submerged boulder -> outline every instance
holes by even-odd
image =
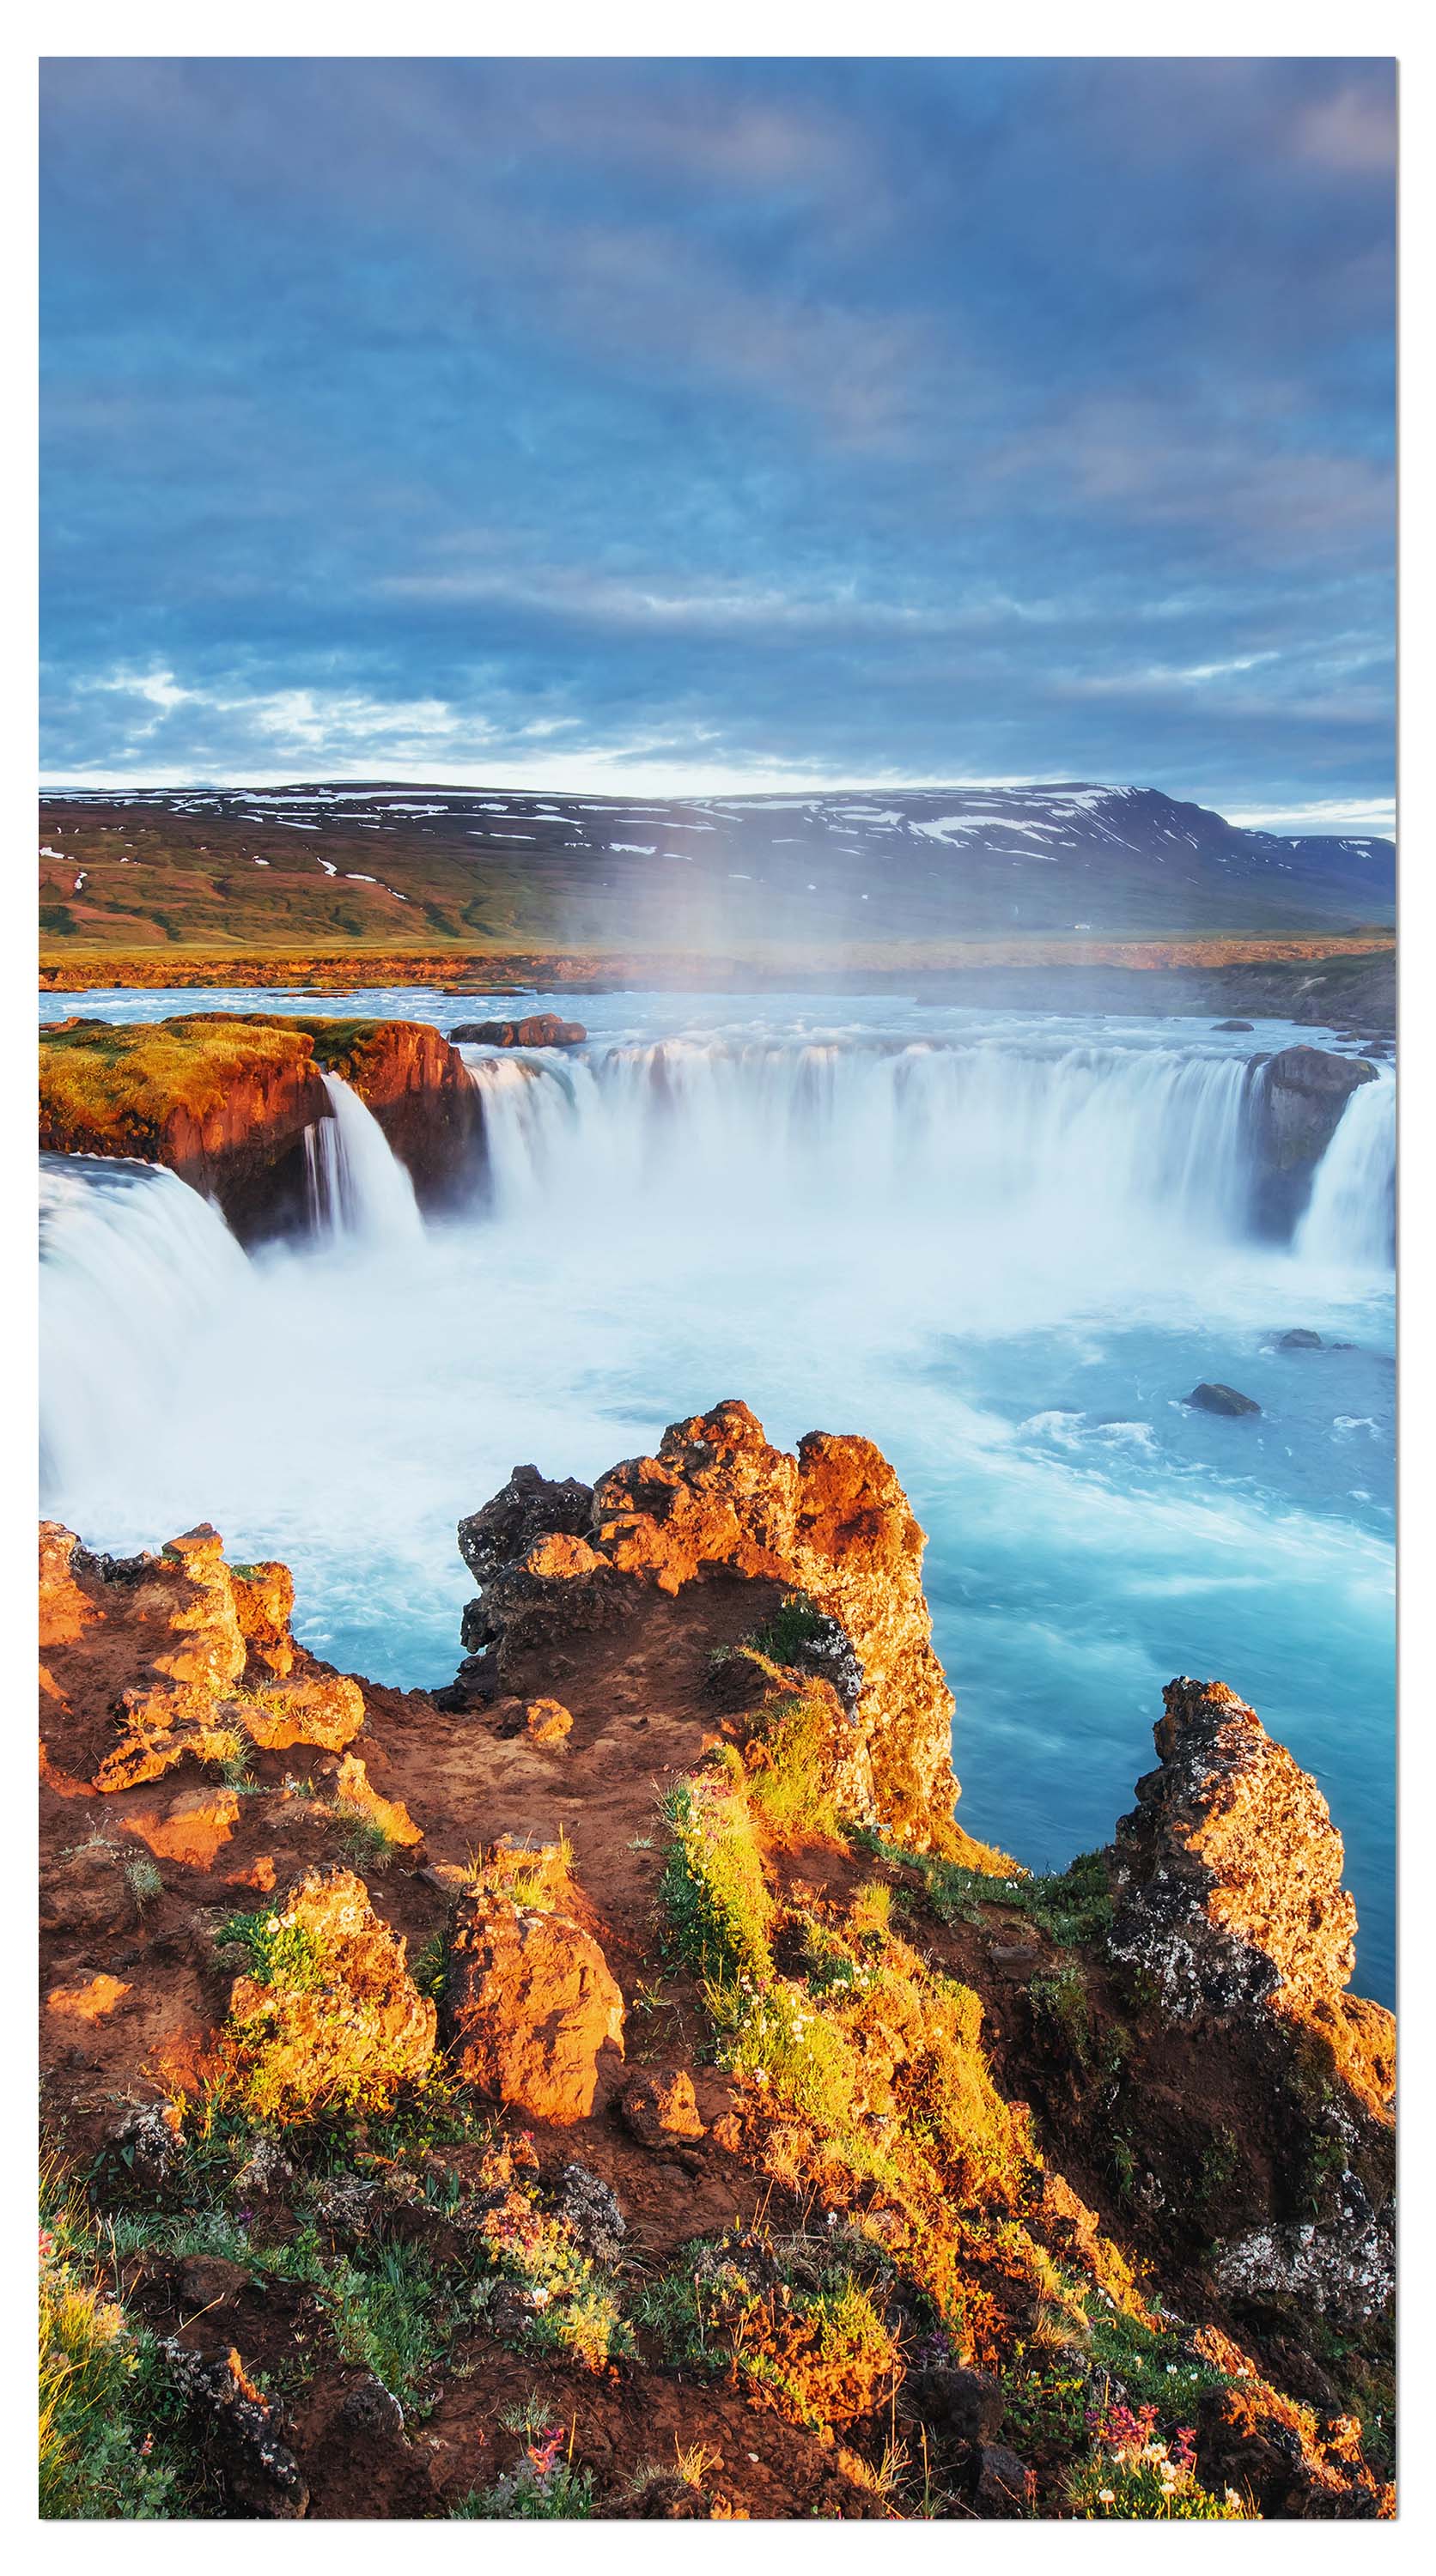
[[[1222,1382],[1200,1382],[1183,1401],[1188,1407],[1227,1417],[1258,1415],[1262,1409],[1256,1401]]]

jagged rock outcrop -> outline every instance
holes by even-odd
[[[1205,2392],[1198,2411],[1196,2456],[1199,2472],[1211,2490],[1249,2494],[1263,2519],[1387,2519],[1392,2514],[1392,2491],[1374,2476],[1362,2456],[1359,2424],[1344,2416],[1319,2424],[1310,2408],[1294,2404],[1260,2382],[1249,2388],[1227,2388]]]
[[[282,2437],[277,2412],[250,2379],[237,2351],[207,2356],[175,2336],[161,2348],[177,2397],[197,2420],[205,2450],[221,2482],[229,2512],[240,2518],[288,2520],[303,2518],[309,2503],[308,2489],[295,2458]]]
[[[482,1890],[460,1901],[451,1933],[445,2019],[452,2036],[452,2063],[460,2076],[482,2093],[545,2121],[567,2125],[590,2116],[604,2056],[620,2059],[623,2053],[624,2001],[599,1944],[574,1921],[559,1914],[519,1904]]]
[[[42,1760],[50,1776],[104,1792],[122,1792],[157,1781],[182,1763],[223,1764],[246,1746],[282,1751],[303,1745],[340,1753],[364,1725],[364,1694],[350,1677],[315,1670],[294,1677],[295,1648],[288,1624],[294,1586],[280,1565],[228,1566],[219,1533],[204,1524],[153,1553],[125,1559],[93,1554],[57,1522],[40,1528]]]
[[[1154,1731],[1161,1766],[1137,1783],[1138,1808],[1116,1828],[1118,1908],[1111,1947],[1155,1982],[1165,2009],[1183,2018],[1237,2013],[1259,2003],[1300,2018],[1338,2003],[1354,1969],[1356,1914],[1342,1881],[1344,1847],[1316,1782],[1266,1732],[1255,1712],[1225,1685],[1181,1678],[1164,1690],[1165,1715]]]
[[[1149,2009],[1222,2033],[1226,2062],[1246,2053],[1258,2096],[1287,2107],[1284,2131],[1294,2144],[1271,2173],[1264,2216],[1217,2241],[1213,2272],[1229,2298],[1252,2308],[1294,2302],[1322,2313],[1364,2320],[1381,2311],[1395,2286],[1391,2110],[1395,2023],[1380,2007],[1345,1993],[1355,1965],[1356,1907],[1342,1883],[1344,1848],[1318,1786],[1229,1687],[1182,1678],[1169,1685],[1155,1738],[1161,1766],[1137,1783],[1138,1806],[1116,1828],[1110,1953],[1138,1978]],[[1228,2194],[1227,2226],[1241,2200]]]
[[[1251,1092],[1251,1133],[1253,1160],[1253,1213],[1260,1229],[1279,1240],[1288,1237],[1308,1204],[1314,1175],[1354,1090],[1378,1077],[1373,1063],[1303,1045],[1281,1051],[1260,1068]]]
[[[1211,2507],[1316,2519],[1390,2514],[1391,2017],[1348,1996],[1352,1925],[1337,1838],[1317,1789],[1230,1690],[1174,1683],[1134,1816],[1062,1881],[968,1880],[837,1831],[932,1724],[916,1532],[890,1467],[864,1442],[816,1438],[782,1453],[741,1406],[720,1406],[591,1488],[522,1472],[464,1528],[496,1704],[487,1711],[327,1673],[292,1636],[284,1568],[229,1565],[207,1526],[153,1556],[102,1558],[55,1524],[43,1531],[42,2045],[47,2101],[95,2214],[81,2277],[176,2359],[154,2426],[157,2458],[184,2397],[183,2457],[235,2513],[403,2519],[585,2497],[604,2514],[1065,2516],[1115,2471],[1150,2396],[1179,2497],[1198,2505],[1188,2424]],[[238,2259],[168,2250],[198,2209]],[[722,2465],[660,2480],[652,2468],[712,2439]],[[128,1788],[106,1766],[116,1751],[166,1764]],[[116,2215],[137,2249],[115,2277]]]
[[[920,1571],[925,1540],[892,1467],[871,1441],[811,1432],[793,1455],[771,1446],[747,1405],[731,1400],[665,1430],[657,1455],[621,1462],[590,1489],[573,1480],[549,1484],[533,1466],[518,1467],[501,1493],[459,1526],[460,1551],[483,1588],[464,1616],[462,1639],[474,1659],[460,1677],[477,1700],[502,1677],[506,1661],[549,1638],[631,1616],[649,1585],[670,1594],[718,1569],[799,1592],[840,1631],[827,1656],[840,1697],[850,1701],[869,1819],[921,1849],[949,1831],[956,1786],[951,1767],[952,1698],[933,1648]]]

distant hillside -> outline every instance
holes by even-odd
[[[823,949],[997,935],[1203,937],[1336,931],[1391,923],[1395,898],[1394,845],[1383,838],[1293,839],[1232,826],[1218,814],[1149,789],[1066,783],[994,790],[854,791],[842,795],[660,800],[383,785],[290,785],[262,791],[141,791],[45,796],[40,805],[40,902],[44,949],[161,945],[503,949],[543,943],[600,949]]]

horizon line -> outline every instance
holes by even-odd
[[[1349,797],[1231,812],[1159,786],[1079,777],[953,777],[896,781],[892,776],[780,788],[662,790],[639,787],[621,793],[606,785],[556,787],[492,777],[447,778],[431,775],[383,773],[359,774],[340,771],[326,775],[207,778],[65,778],[43,773],[36,784],[38,797],[273,793],[306,789],[350,791],[416,788],[457,795],[484,792],[554,799],[581,796],[619,805],[637,802],[705,805],[820,803],[857,795],[900,795],[1078,789],[1118,794],[1155,794],[1217,816],[1235,829],[1267,831],[1278,838],[1396,839],[1395,796]],[[1361,819],[1380,814],[1380,822]]]

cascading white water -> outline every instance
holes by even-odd
[[[242,1309],[250,1277],[249,1263],[216,1208],[169,1170],[137,1161],[44,1155],[40,1175],[42,1474],[46,1487],[62,1488],[97,1460],[120,1460],[145,1440],[172,1376],[178,1350],[208,1315]]]
[[[1052,1052],[914,1045],[882,1049],[823,1044],[728,1047],[674,1042],[616,1048],[557,1068],[542,1059],[488,1058],[472,1067],[484,1095],[491,1192],[497,1213],[510,1216],[548,1200],[611,1209],[620,1200],[667,1208],[672,1217],[740,1190],[746,1208],[819,1209],[857,1188],[874,1211],[930,1203],[936,1213],[980,1219],[1030,1206],[1056,1231],[1151,1223],[1154,1214],[1234,1236],[1243,1230],[1248,1186],[1245,1146],[1246,1064],[1238,1057],[1081,1047]]]
[[[322,1076],[333,1114],[316,1122],[306,1134],[310,1214],[314,1232],[322,1239],[366,1244],[375,1249],[399,1250],[421,1241],[423,1229],[411,1178],[393,1153],[376,1118],[356,1093],[337,1075]]]
[[[1322,1264],[1387,1269],[1394,1259],[1396,1166],[1396,1085],[1390,1079],[1378,1079],[1357,1089],[1349,1098],[1316,1175],[1310,1204],[1297,1229],[1296,1248],[1300,1257]]]

